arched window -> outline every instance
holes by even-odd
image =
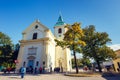
[[[37,39],[37,33],[34,33],[33,35],[33,39]]]
[[[62,33],[62,29],[60,27],[58,30],[58,33]]]
[[[43,61],[43,65],[45,65],[45,61]]]

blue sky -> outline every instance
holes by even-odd
[[[42,24],[43,24],[52,30],[53,33],[53,27],[57,20],[59,15],[59,12],[61,12],[64,20],[66,23],[73,24],[74,22],[78,22],[82,23],[82,28],[83,28],[91,24],[96,26],[96,30],[100,32],[107,32],[112,40],[112,45],[120,44],[120,40],[119,36],[120,32],[120,0],[0,0],[0,31],[7,34],[9,36],[10,36],[13,41],[13,43],[18,43],[18,41],[22,39],[22,31],[26,29],[29,25],[37,19],[39,19]]]

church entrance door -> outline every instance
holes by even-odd
[[[33,67],[34,65],[34,60],[29,60],[28,63],[28,67],[31,67],[29,66]]]

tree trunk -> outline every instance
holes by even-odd
[[[99,72],[102,72],[101,67],[99,60],[96,60],[98,66]]]
[[[78,67],[76,58],[76,54],[74,50],[73,51],[75,64],[76,71],[77,75],[79,71],[78,72]]]
[[[100,63],[98,59],[98,57],[95,51],[95,49],[92,50],[94,50],[93,54],[94,52],[93,56],[94,54],[94,58],[98,66],[99,72],[102,72]]]

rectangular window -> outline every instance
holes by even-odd
[[[33,35],[33,39],[37,39],[37,33],[34,33]]]
[[[45,61],[43,61],[43,65],[45,65]]]
[[[29,48],[28,50],[28,54],[31,55],[35,55],[37,52],[37,48],[32,47],[34,48]]]
[[[36,66],[40,65],[39,64],[38,60],[36,63]]]

